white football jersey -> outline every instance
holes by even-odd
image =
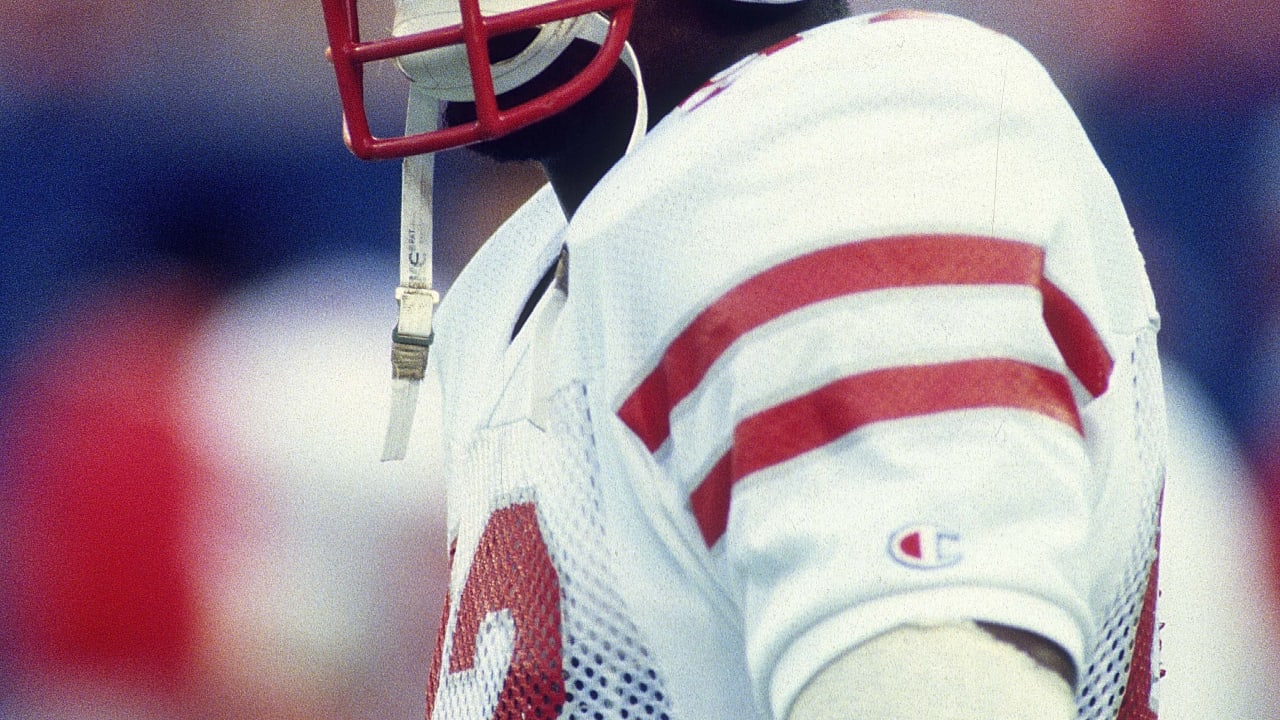
[[[431,718],[557,718],[720,720],[783,718],[807,681],[844,651],[900,625],[974,619],[1026,629],[1055,641],[1077,662],[1081,718],[1153,718],[1155,556],[1164,451],[1163,410],[1154,337],[1158,321],[1144,267],[1114,186],[1064,99],[1034,58],[1008,38],[955,18],[888,12],[825,25],[740,62],[690,97],[600,182],[567,225],[550,190],[542,190],[491,239],[456,281],[440,311],[434,365],[440,371],[449,480],[452,585],[427,698]],[[520,310],[564,248],[567,267],[513,338]]]

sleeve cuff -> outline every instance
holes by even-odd
[[[807,683],[826,666],[860,644],[894,628],[906,625],[930,625],[969,620],[1005,625],[1036,633],[1058,644],[1070,657],[1081,676],[1086,637],[1078,621],[1070,613],[1044,599],[1006,590],[970,587],[957,587],[895,596],[855,606],[828,617],[808,629],[783,650],[765,684],[766,702],[776,720],[786,720],[796,699]]]

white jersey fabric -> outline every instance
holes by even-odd
[[[464,720],[523,717],[697,720],[783,719],[805,683],[840,654],[897,626],[971,619],[1024,628],[1059,643],[1077,664],[1081,718],[1153,718],[1154,568],[1164,451],[1163,412],[1154,337],[1158,321],[1142,262],[1116,191],[1070,109],[1038,63],[1012,40],[960,19],[897,12],[851,18],[807,32],[726,70],[672,113],[599,183],[568,224],[545,188],[496,233],[456,281],[440,311],[434,363],[442,380],[453,586],[427,696],[431,717]],[[512,339],[520,309],[565,247],[568,268]]]

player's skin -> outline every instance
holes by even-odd
[[[836,19],[847,13],[846,4],[837,0],[815,0],[783,6],[753,5],[713,0],[638,0],[630,38],[644,74],[651,124],[656,123],[714,74],[738,60],[804,30]],[[576,106],[530,128],[474,148],[499,160],[534,160],[541,163],[565,213],[571,216],[602,176],[622,157],[635,117],[635,84],[630,72],[619,64],[604,84]],[[1069,688],[1075,684],[1075,668],[1065,652],[1047,640],[1021,630],[979,623],[987,638],[1014,647]],[[594,53],[596,47],[577,40],[543,75],[499,100],[514,103],[528,96],[539,94],[586,63]],[[841,673],[845,663],[837,661],[803,693],[790,720],[850,717],[824,695],[819,703],[807,696],[820,691],[821,682],[832,683],[831,673]],[[933,635],[928,629],[904,628],[896,632],[908,646],[918,646],[918,667],[937,665]],[[988,677],[992,669],[978,662],[971,667],[945,668],[949,681],[971,686],[1000,684]],[[464,104],[449,104],[445,120],[453,124],[468,119],[472,109]],[[1027,717],[1041,717],[1031,708]]]

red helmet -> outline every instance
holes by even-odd
[[[554,0],[532,5],[529,0],[492,0],[482,9],[479,0],[398,0],[394,36],[370,41],[360,40],[356,0],[322,0],[330,44],[329,55],[335,70],[343,108],[345,141],[354,154],[365,159],[385,159],[427,153],[499,137],[555,114],[583,98],[607,77],[622,53],[636,0]],[[363,68],[366,63],[395,59],[426,92],[443,100],[475,101],[476,119],[471,123],[402,136],[375,138],[370,129],[364,98]],[[575,37],[587,37],[582,28],[593,13],[594,26],[608,26],[602,38],[590,37],[601,46],[592,61],[572,79],[541,96],[506,109],[499,109],[497,95],[526,82],[552,62]],[[522,32],[534,34],[533,40],[513,55],[491,63],[490,40]]]

